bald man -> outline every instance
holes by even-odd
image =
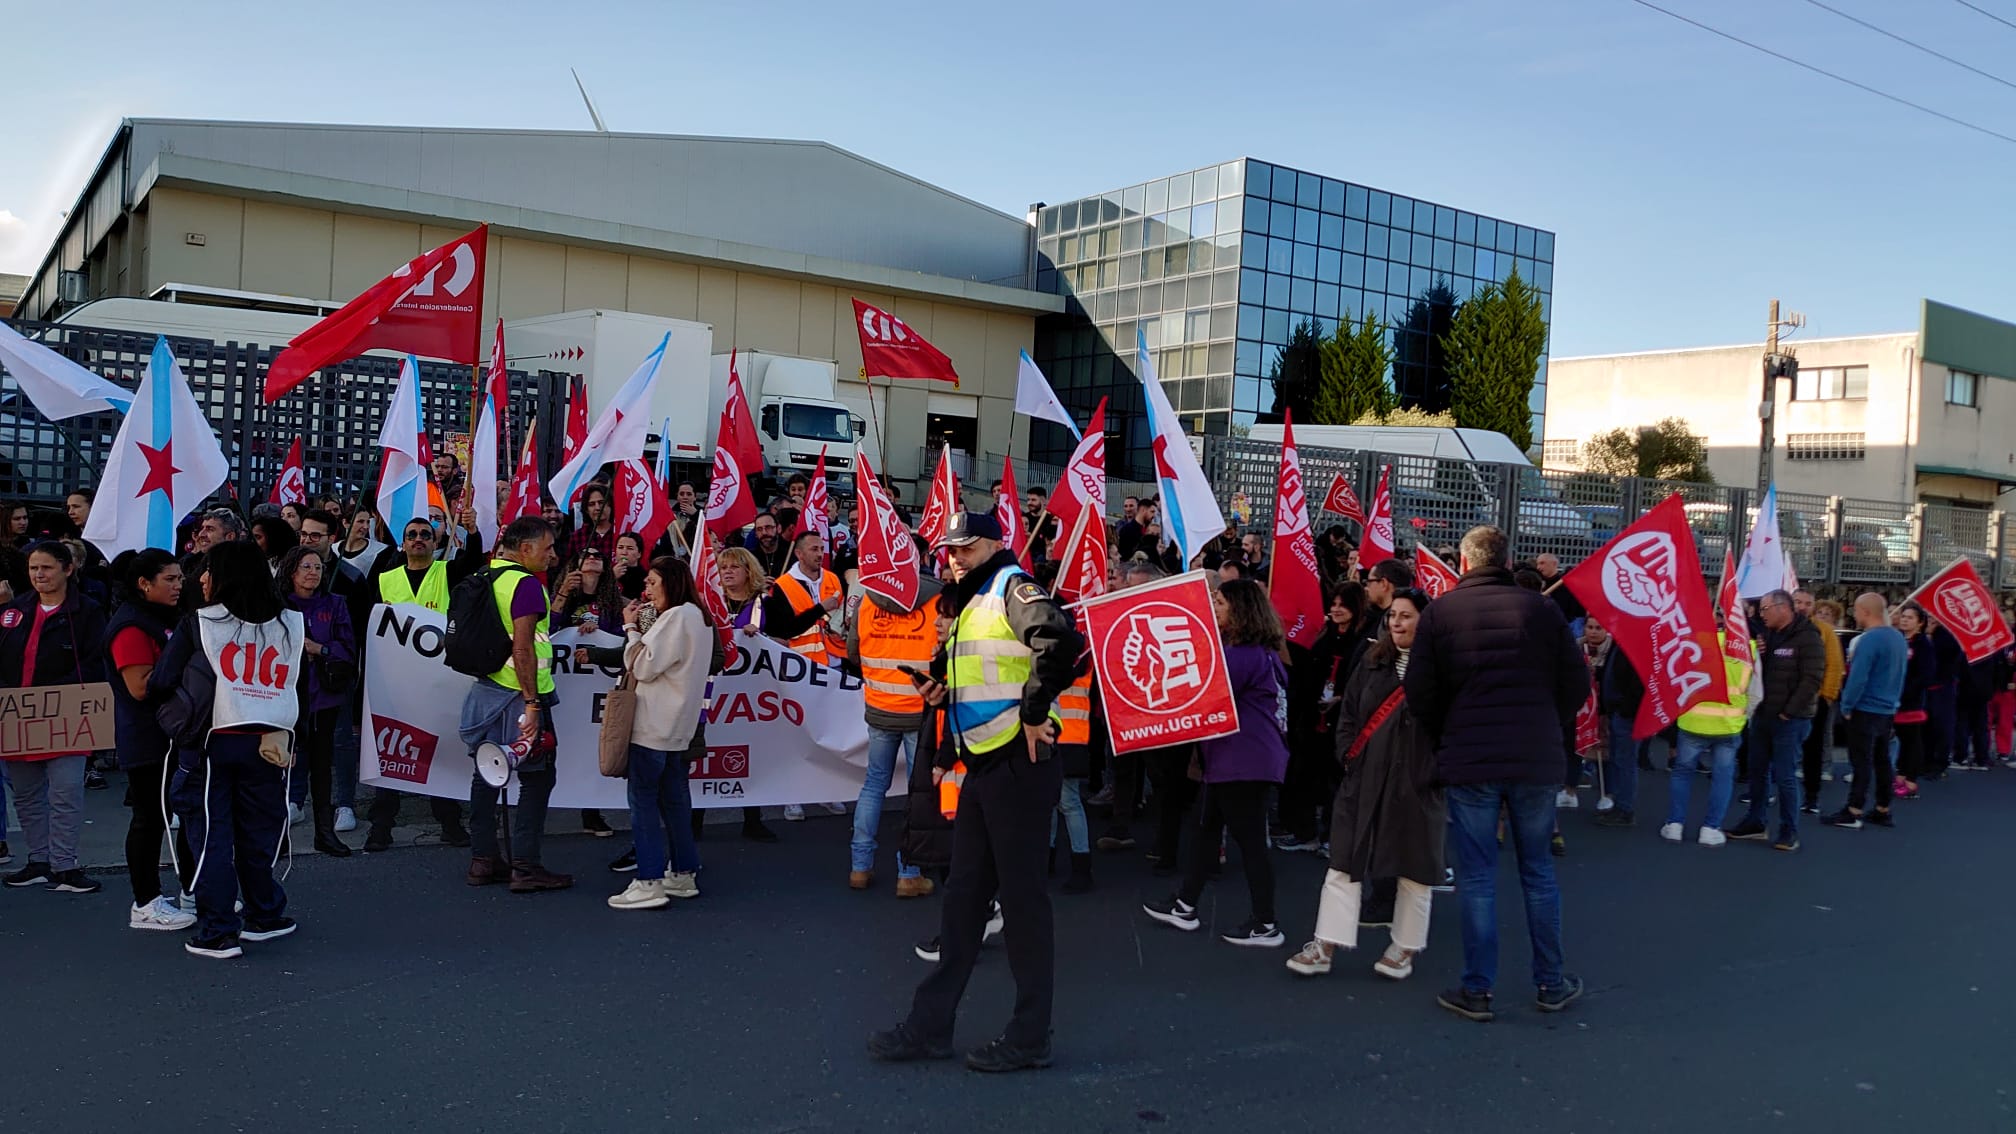
[[[1856,598],[1853,615],[1861,632],[1850,645],[1847,676],[1841,692],[1838,710],[1847,731],[1853,779],[1846,807],[1822,819],[1825,825],[1841,829],[1860,829],[1865,823],[1885,827],[1894,826],[1890,810],[1893,783],[1889,743],[1904,681],[1908,647],[1902,634],[1891,626],[1887,604],[1881,594],[1865,593]],[[1875,790],[1875,810],[1864,812],[1871,783]]]

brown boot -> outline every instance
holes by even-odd
[[[930,896],[935,890],[935,884],[932,879],[920,875],[915,877],[899,877],[896,887],[896,897],[904,899]]]
[[[849,887],[857,891],[870,889],[873,879],[873,871],[851,871],[849,877]]]
[[[466,877],[467,884],[472,887],[507,882],[509,873],[498,859],[484,856],[473,856]]]
[[[528,893],[569,889],[574,883],[573,876],[550,871],[541,865],[535,863],[515,862],[511,868],[509,889],[513,893]]]

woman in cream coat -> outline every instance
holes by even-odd
[[[669,557],[655,560],[645,578],[644,599],[625,606],[623,665],[635,681],[636,703],[626,777],[638,874],[625,890],[607,900],[612,908],[622,910],[659,908],[673,897],[697,897],[698,852],[690,828],[689,762],[705,754],[701,717],[713,648],[711,628],[686,563]]]

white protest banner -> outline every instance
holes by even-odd
[[[727,670],[713,678],[707,730],[708,757],[694,766],[690,778],[695,807],[774,805],[851,799],[858,796],[865,775],[867,738],[860,681],[832,667],[817,665],[763,636],[741,636]],[[462,704],[473,679],[448,668],[443,659],[445,616],[416,605],[375,606],[366,628],[365,724],[370,743],[363,747],[359,782],[441,797],[467,799],[473,772],[469,748],[458,736]],[[551,635],[557,701],[551,722],[558,736],[557,779],[551,807],[627,808],[625,781],[600,776],[596,759],[601,705],[620,671],[574,664],[573,647],[578,644],[616,645],[615,636],[568,629]],[[902,794],[908,775],[898,775],[891,794]]]

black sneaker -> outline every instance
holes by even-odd
[[[1597,816],[1594,821],[1596,826],[1615,828],[1629,828],[1635,826],[1635,812],[1618,809],[1612,809]]]
[[[208,938],[193,938],[185,943],[185,950],[193,955],[216,959],[230,959],[242,956],[239,938],[236,934],[227,934]]]
[[[54,876],[49,864],[30,860],[21,870],[10,873],[0,878],[0,882],[9,887],[19,888],[45,884],[51,881]]]
[[[583,810],[582,817],[582,828],[584,832],[599,838],[613,837],[613,832],[599,810]]]
[[[1142,908],[1151,918],[1185,932],[1194,931],[1199,928],[1201,923],[1194,907],[1185,902],[1179,896],[1173,895],[1165,899],[1144,904]]]
[[[609,871],[624,873],[637,871],[637,857],[634,846],[609,864]]]
[[[941,944],[939,936],[934,937],[917,943],[914,947],[915,954],[921,959],[930,963],[938,963],[941,955]]]
[[[261,942],[293,934],[298,925],[293,918],[280,916],[270,919],[248,919],[239,936],[245,941]]]
[[[762,843],[775,843],[779,841],[779,836],[763,822],[758,820],[744,822],[741,833],[743,838]]]
[[[1763,823],[1752,820],[1745,820],[1732,827],[1726,828],[1724,832],[1727,838],[1734,840],[1764,840],[1767,836],[1767,829]]]
[[[362,848],[365,853],[379,853],[390,849],[392,842],[392,832],[388,829],[381,829],[375,826],[370,829]]]
[[[1894,828],[1894,820],[1892,812],[1886,809],[1876,809],[1865,813],[1862,817],[1863,821],[1871,825],[1886,828]]]
[[[1475,993],[1459,986],[1444,991],[1437,996],[1437,1003],[1451,1012],[1477,1022],[1489,1022],[1496,1018],[1491,1006],[1492,998],[1491,993]]]
[[[886,1062],[909,1062],[923,1060],[940,1060],[952,1058],[953,1050],[949,1038],[931,1039],[919,1035],[906,1021],[884,1031],[872,1033],[867,1042],[867,1049],[872,1058]]]
[[[103,772],[96,769],[90,769],[86,774],[84,784],[85,790],[109,790],[109,782]]]
[[[1851,830],[1860,829],[1863,825],[1863,818],[1845,807],[1840,811],[1823,817],[1821,821],[1825,826]]]
[[[101,883],[85,874],[82,870],[74,868],[66,871],[53,873],[45,886],[48,891],[81,894],[96,893],[102,889]]]
[[[444,827],[441,836],[442,842],[449,847],[460,848],[468,848],[471,844],[471,836],[463,826],[459,824],[452,827]]]
[[[1537,991],[1536,1006],[1540,1011],[1552,1013],[1562,1011],[1571,1003],[1582,995],[1585,987],[1581,978],[1564,974],[1561,984],[1550,988],[1543,987]]]
[[[1275,923],[1252,920],[1227,933],[1221,935],[1221,940],[1234,945],[1252,947],[1279,947],[1285,943],[1285,938]]]
[[[1802,805],[1800,809],[1801,813],[1817,815],[1821,813],[1817,803],[1808,803]]]
[[[1038,1046],[1026,1046],[1014,1043],[1003,1037],[967,1054],[965,1063],[970,1070],[987,1073],[1002,1073],[1050,1067],[1052,1061],[1052,1050],[1048,1037]]]

